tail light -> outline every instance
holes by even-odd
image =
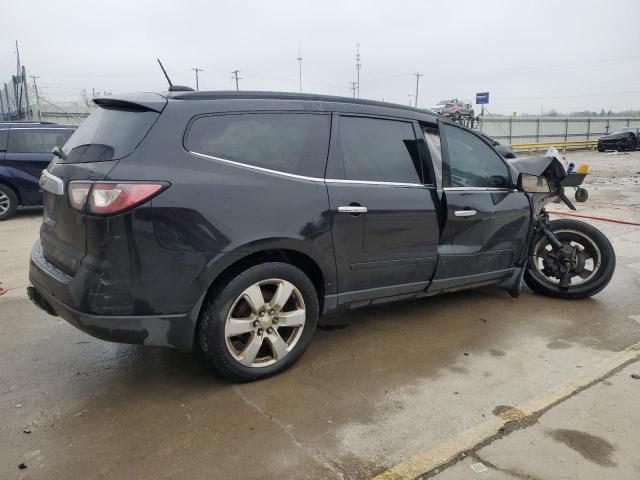
[[[78,211],[96,215],[113,215],[123,212],[149,200],[170,185],[165,182],[78,182],[74,181],[69,184],[69,197],[72,208]]]
[[[72,208],[79,211],[83,211],[85,206],[88,195],[92,185],[90,182],[74,182],[69,183],[69,197],[70,203]]]

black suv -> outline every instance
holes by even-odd
[[[515,189],[515,172],[482,136],[423,110],[378,102],[326,96],[255,92],[171,92],[95,99],[98,108],[70,138],[39,180],[45,191],[44,221],[31,258],[29,296],[38,306],[98,338],[118,342],[176,347],[187,352],[199,347],[221,374],[236,380],[258,379],[284,370],[299,359],[312,337],[321,313],[505,282],[521,272],[532,215],[527,195]]]

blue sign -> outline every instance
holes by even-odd
[[[476,93],[476,101],[475,103],[479,105],[485,104],[489,104],[489,92],[478,92],[480,93]]]

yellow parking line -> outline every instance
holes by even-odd
[[[411,479],[448,463],[461,453],[471,449],[498,432],[508,422],[521,420],[530,416],[538,414],[552,406],[568,398],[575,393],[622,366],[640,358],[640,341],[624,350],[615,354],[601,362],[583,370],[581,374],[519,405],[504,412],[499,416],[489,418],[428,451],[419,453],[379,474],[372,480],[390,480]]]

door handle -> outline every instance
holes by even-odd
[[[350,205],[348,206],[342,206],[338,207],[338,212],[341,213],[359,214],[363,213],[367,213],[368,211],[367,207],[361,206]]]
[[[477,214],[477,210],[467,209],[465,210],[459,210],[454,212],[455,216],[460,217],[468,217],[473,216]]]

